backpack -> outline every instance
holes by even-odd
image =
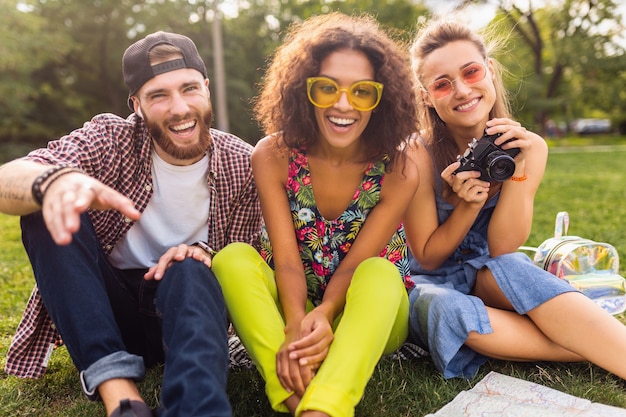
[[[575,236],[566,236],[569,224],[569,216],[567,212],[559,212],[556,217],[554,237],[546,240],[537,248],[527,247],[522,247],[521,250],[530,250],[535,252],[533,260],[534,264],[568,282],[611,314],[620,314],[626,310],[626,281],[619,273],[619,256],[615,247],[607,243],[599,242]]]

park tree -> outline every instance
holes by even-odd
[[[58,98],[57,83],[51,79],[48,69],[52,66],[61,65],[72,46],[71,38],[62,33],[49,31],[50,23],[40,16],[23,7],[18,9],[18,0],[5,0],[0,3],[0,25],[4,28],[0,33],[0,103],[0,136],[16,140],[32,134],[40,134],[46,131],[45,123],[40,122],[39,116],[45,116],[38,113],[38,103],[43,100]]]
[[[251,103],[262,78],[267,58],[280,43],[287,27],[312,15],[337,11],[352,14],[364,12],[372,13],[401,40],[409,41],[415,33],[415,24],[430,13],[423,3],[409,0],[267,0],[228,2],[239,5],[234,14],[216,13],[220,0],[5,0],[0,3],[0,21],[4,23],[0,38],[0,50],[4,59],[0,63],[0,140],[50,139],[77,127],[92,115],[101,112],[112,112],[123,116],[129,113],[125,99],[127,92],[123,82],[120,62],[123,51],[131,42],[154,30],[171,30],[187,35],[195,41],[207,65],[215,106],[217,96],[215,66],[217,58],[214,47],[216,18],[220,18],[223,51],[225,96],[230,131],[254,144],[262,134],[253,118]],[[513,93],[518,117],[530,126],[541,127],[547,117],[563,119],[599,113],[618,119],[625,111],[625,58],[623,47],[615,41],[615,34],[623,30],[617,10],[618,0],[557,0],[544,2],[540,8],[534,9],[530,0],[504,0],[497,3],[498,14],[491,24],[512,35],[510,48],[501,58],[512,75],[506,82]],[[490,0],[458,0],[458,6]]]
[[[247,131],[242,133],[243,137],[252,138],[251,142],[256,142],[262,135],[252,117],[252,101],[258,90],[258,83],[261,82],[268,58],[281,42],[286,29],[293,23],[297,23],[311,16],[336,11],[348,14],[360,14],[366,12],[374,15],[381,24],[398,40],[408,42],[414,33],[415,25],[419,18],[428,14],[428,9],[421,2],[416,4],[410,0],[390,0],[383,2],[376,0],[319,0],[313,1],[285,0],[267,0],[254,2],[247,2],[240,8],[238,17],[224,21],[224,34],[227,74],[227,82],[229,94],[229,108],[241,109],[235,114],[231,113],[231,130],[235,131],[248,123]],[[246,65],[239,64],[247,61]]]
[[[0,83],[0,111],[4,117],[0,123],[0,140],[29,140],[41,143],[77,127],[96,113],[110,112],[124,116],[131,112],[126,106],[126,91],[121,72],[121,56],[128,45],[147,33],[158,30],[174,31],[192,37],[205,61],[211,82],[214,106],[217,98],[213,25],[220,16],[225,72],[226,100],[230,122],[229,130],[254,144],[262,136],[252,114],[251,101],[257,91],[268,57],[279,43],[286,27],[311,15],[338,10],[347,13],[373,12],[382,23],[407,39],[417,18],[428,9],[409,0],[390,0],[383,2],[372,0],[262,0],[238,3],[238,13],[232,15],[216,14],[216,0],[6,0],[0,3],[1,19],[5,20],[0,40],[3,59]]]
[[[619,54],[609,54],[599,59],[596,64],[579,70],[573,70],[567,74],[568,84],[567,96],[568,100],[563,106],[569,119],[587,117],[610,118],[613,128],[626,135],[626,53]]]
[[[613,94],[611,101],[603,101],[597,93],[624,89],[624,50],[617,40],[624,30],[617,0],[563,0],[547,2],[540,8],[534,8],[531,0],[520,1],[506,0],[499,3],[498,14],[491,24],[503,26],[505,31],[514,35],[514,48],[509,48],[504,60],[515,76],[509,80],[510,89],[514,92],[520,115],[525,122],[541,131],[548,117],[565,120],[598,112],[608,115],[614,112],[615,106],[619,106],[620,99]]]
[[[132,15],[132,1],[102,0],[87,2],[72,0],[15,0],[12,25],[4,25],[6,37],[15,37],[17,41],[1,42],[18,48],[31,64],[28,68],[23,67],[8,80],[31,90],[28,98],[19,102],[25,107],[20,112],[12,111],[11,117],[12,125],[19,127],[19,134],[15,135],[4,129],[0,133],[4,139],[23,140],[51,139],[71,129],[78,127],[96,112],[113,112],[124,115],[125,101],[120,99],[125,92],[121,83],[120,59],[123,48],[128,42],[126,17]],[[1,96],[0,106],[7,105],[7,96]],[[33,48],[41,48],[41,53],[30,54]],[[6,83],[2,82],[0,88],[6,87]]]

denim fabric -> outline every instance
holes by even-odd
[[[225,302],[219,285],[212,271],[202,263],[189,258],[170,267],[157,291],[156,309],[163,322],[163,346],[165,353],[165,364],[161,397],[160,417],[181,416],[231,416],[232,412],[226,392],[228,369],[228,339],[227,335],[228,323]]]
[[[144,373],[144,363],[165,362],[161,398],[161,417],[178,416],[232,416],[231,408],[226,393],[228,363],[227,328],[226,309],[220,288],[211,270],[200,262],[190,259],[174,264],[169,268],[160,282],[143,281],[141,270],[117,270],[109,264],[95,236],[95,232],[87,215],[81,215],[81,227],[69,245],[59,246],[53,242],[39,212],[21,218],[23,242],[31,262],[36,280],[47,310],[60,333],[74,363],[80,372],[84,391],[92,399],[96,398],[97,385],[109,379],[121,377],[140,380]]]
[[[436,368],[447,378],[459,377],[470,378],[474,376],[481,365],[488,361],[487,357],[476,352],[464,345],[470,331],[476,331],[482,334],[488,334],[492,331],[485,307],[481,300],[477,297],[464,294],[450,287],[430,284],[419,284],[409,293],[410,307],[410,339],[428,351]]]
[[[472,378],[487,358],[464,345],[469,333],[474,330],[480,334],[487,334],[493,332],[484,302],[470,293],[476,282],[477,271],[484,267],[490,270],[503,293],[511,303],[516,312],[522,315],[560,294],[576,290],[569,284],[535,265],[524,253],[513,253],[491,258],[488,250],[487,233],[490,220],[499,198],[497,194],[485,204],[465,238],[448,259],[436,270],[427,270],[423,268],[410,253],[411,278],[417,286],[410,293],[410,338],[419,345],[429,351],[436,367],[447,378],[459,377]],[[436,199],[439,224],[444,224],[455,208],[441,197],[441,177],[435,174],[437,190]]]
[[[464,345],[469,333],[475,331],[481,334],[487,334],[492,332],[485,305],[479,298],[468,294],[474,285],[477,271],[483,267],[490,269],[498,285],[517,313],[524,315],[529,311],[562,293],[576,291],[569,283],[535,266],[524,253],[512,253],[493,258],[483,256],[462,262],[456,269],[450,268],[440,271],[440,276],[424,275],[412,276],[416,286],[409,295],[411,305],[410,312],[410,337],[418,344],[429,351],[437,368],[443,373],[446,378],[459,377],[472,378],[487,358]]]
[[[98,385],[112,378],[126,378],[136,380],[141,380],[145,375],[144,361],[141,357],[123,351],[119,351],[111,354],[97,361],[84,371],[80,371],[80,379],[82,388],[87,397],[91,399],[98,399],[97,389]]]

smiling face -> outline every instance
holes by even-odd
[[[372,111],[359,111],[353,108],[348,100],[347,92],[343,91],[335,104],[327,108],[314,107],[315,118],[318,125],[322,140],[332,147],[344,149],[356,146],[371,117]],[[340,88],[348,88],[357,81],[374,80],[374,69],[365,54],[359,51],[349,50],[340,50],[331,53],[321,62],[319,76],[329,78],[335,81]]]
[[[151,135],[154,141],[157,154],[167,162],[176,165],[189,165],[201,159],[206,152],[210,144],[210,127],[213,117],[207,80],[198,70],[185,68],[164,73],[156,76],[144,84],[133,99],[135,110],[138,114],[142,114]]]
[[[433,51],[423,59],[421,67],[421,78],[423,85],[428,86],[434,81],[443,78],[454,80],[452,92],[448,95],[438,99],[425,92],[422,93],[427,104],[435,109],[453,135],[457,132],[468,138],[468,132],[473,133],[475,137],[480,137],[496,100],[496,93],[492,79],[493,75],[493,68],[490,63],[485,61],[481,53],[471,41],[455,41]],[[462,81],[462,77],[468,66],[475,63],[487,65],[487,73],[485,78],[471,85],[467,85]]]

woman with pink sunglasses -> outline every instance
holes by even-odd
[[[548,150],[544,139],[512,120],[500,70],[484,39],[465,25],[453,20],[430,21],[419,34],[411,49],[411,59],[419,93],[418,106],[422,130],[416,144],[420,184],[405,218],[406,235],[412,256],[411,269],[415,287],[410,293],[410,338],[429,351],[436,367],[448,378],[474,376],[480,366],[490,358],[514,361],[590,361],[625,379],[626,326],[566,282],[534,265],[527,256],[516,251],[528,238],[532,223],[534,197],[542,179],[547,162]]]

